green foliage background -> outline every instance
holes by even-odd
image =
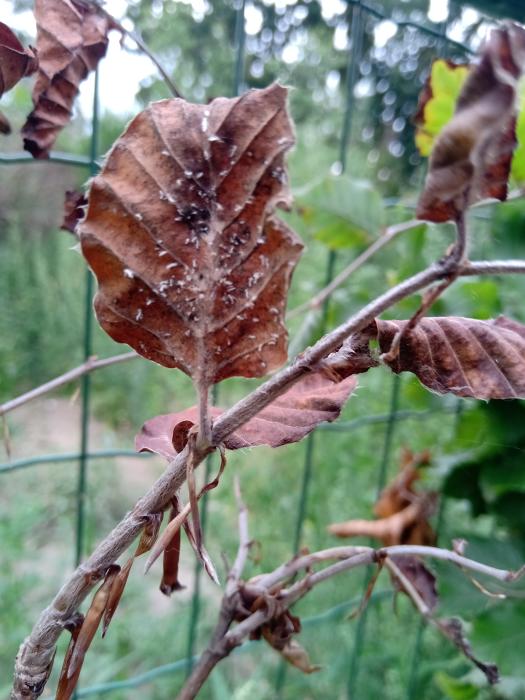
[[[260,33],[247,37],[245,75],[250,85],[264,85],[276,78],[293,86],[291,108],[297,124],[297,147],[289,161],[296,206],[286,217],[306,241],[307,251],[294,278],[289,307],[306,301],[323,286],[329,251],[337,250],[335,273],[347,265],[389,224],[410,219],[423,174],[410,122],[420,86],[435,55],[465,59],[464,51],[402,26],[382,53],[374,47],[374,29],[382,18],[367,15],[358,76],[362,89],[350,112],[352,127],[346,174],[338,178],[349,52],[333,48],[333,33],[352,30],[346,9],[327,19],[316,2],[277,5],[255,2],[264,19]],[[302,544],[311,550],[335,544],[326,531],[328,523],[354,517],[370,517],[383,465],[389,478],[396,474],[400,447],[432,451],[433,463],[425,475],[425,487],[441,489],[444,495],[439,527],[440,543],[448,547],[453,537],[468,539],[470,555],[497,566],[516,567],[525,559],[525,408],[521,402],[481,403],[431,395],[409,376],[400,378],[397,420],[389,441],[386,417],[395,381],[383,368],[363,376],[338,425],[316,432]],[[0,318],[0,400],[5,400],[81,362],[85,267],[71,236],[58,230],[64,189],[80,185],[88,174],[62,166],[42,163],[2,169],[0,200],[0,296],[5,301]],[[423,628],[407,600],[394,602],[387,579],[381,579],[370,603],[354,696],[358,700],[525,698],[523,586],[504,601],[484,596],[459,571],[438,565],[442,615],[461,615],[479,657],[499,663],[504,679],[496,689],[487,689],[483,677],[432,630]],[[0,696],[7,694],[12,662],[19,644],[72,565],[75,512],[76,464],[48,464],[1,475],[0,496]],[[274,652],[255,642],[215,670],[201,697],[213,699],[346,698],[357,623],[347,617],[359,604],[365,571],[326,582],[296,608],[305,622],[300,640],[323,670],[307,678],[289,668],[281,691],[276,690],[282,667]],[[260,558],[249,565],[248,575],[268,570],[292,555],[306,447],[304,442],[275,451],[265,448],[232,454],[224,480],[209,501],[208,547],[215,561],[233,558],[236,547],[236,513],[230,484],[238,473],[249,509],[252,535],[260,544]],[[197,100],[233,92],[234,48],[235,5],[215,2],[201,17],[183,2],[130,2],[128,14],[188,97]],[[138,565],[133,573],[121,607],[105,640],[97,639],[87,658],[80,688],[128,678],[186,657],[190,596],[158,602],[157,571],[144,578]],[[106,425],[106,445],[128,447],[143,421],[158,413],[184,408],[194,401],[187,378],[140,359],[93,375],[93,414]],[[348,280],[333,296],[325,317],[331,328],[384,289],[440,256],[454,238],[449,227],[421,225],[400,237]],[[525,322],[522,279],[462,279],[434,306],[433,313],[490,318],[502,313]],[[476,209],[471,215],[473,257],[523,257],[525,205],[519,201]],[[87,507],[90,549],[133,504],[125,497],[133,488],[108,459],[90,463]],[[182,682],[185,669],[164,674],[139,687],[111,690],[111,700],[172,698]],[[322,313],[312,313],[291,322],[291,346],[298,351],[321,335]],[[204,645],[217,613],[218,593],[204,581],[197,649]],[[84,155],[89,149],[90,125],[78,119],[60,137],[59,148]],[[2,102],[15,126],[21,124],[31,101],[24,83]],[[100,153],[106,151],[126,123],[126,116],[104,112],[100,127]],[[426,1],[403,2],[403,16],[393,0],[386,0],[378,9],[410,21],[425,21]],[[220,386],[220,404],[229,405],[254,385],[239,379]],[[168,95],[153,73],[138,95],[141,103]],[[96,328],[95,352],[103,357],[123,350]],[[392,310],[391,317],[407,317],[419,302],[410,298]],[[283,64],[282,50],[291,41],[301,48],[297,61]],[[464,29],[465,40],[475,43],[483,16]],[[12,420],[12,444],[24,439],[24,427]],[[187,554],[185,583],[192,589],[193,560]],[[461,16],[462,6],[452,4],[448,28]],[[3,150],[20,148],[16,134],[3,142]],[[162,464],[148,461],[152,477]],[[146,462],[136,461],[136,473],[146,468]]]

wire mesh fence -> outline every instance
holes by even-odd
[[[400,407],[401,379],[395,375],[390,390],[390,405],[387,413],[360,417],[350,421],[323,425],[305,440],[301,484],[297,500],[295,524],[290,543],[290,553],[296,553],[303,543],[304,524],[309,508],[309,489],[314,460],[320,458],[316,451],[318,431],[354,433],[371,425],[384,425],[383,441],[376,469],[376,492],[380,492],[385,485],[388,465],[392,462],[393,437],[400,422],[426,420],[437,411],[455,414],[458,407],[446,404],[435,410],[407,410]],[[453,50],[467,56],[472,49],[446,36],[446,25],[432,26],[390,15],[377,6],[356,0],[348,0],[347,6],[350,40],[347,52],[346,78],[337,157],[343,172],[347,169],[347,155],[352,144],[355,89],[358,78],[367,18],[392,21],[400,27],[408,27],[438,40],[437,50]],[[89,372],[80,377],[81,412],[79,451],[30,457],[0,464],[0,473],[4,478],[18,470],[65,462],[77,461],[76,504],[76,519],[73,560],[78,565],[86,553],[86,491],[89,479],[89,466],[93,460],[114,458],[123,456],[146,460],[149,456],[124,449],[90,450],[91,390],[92,379]],[[187,634],[187,653],[183,658],[122,680],[81,687],[77,692],[77,698],[108,696],[115,691],[142,687],[162,677],[189,673],[198,652],[198,629],[201,612],[201,566],[196,564],[193,576],[191,606]],[[88,175],[94,175],[99,169],[99,136],[100,126],[99,81],[97,72],[95,77],[89,155],[79,156],[54,152],[47,161],[37,161],[45,172],[46,163],[51,162],[85,170]],[[232,62],[232,94],[237,95],[245,89],[245,52],[246,44],[245,23],[246,1],[240,0],[237,5]],[[367,629],[367,608],[355,624],[352,643],[345,652],[347,668],[346,698],[354,698]],[[85,277],[83,347],[81,352],[85,362],[93,356],[93,278],[88,270]],[[418,657],[421,652],[424,624],[417,627],[411,646],[412,663],[406,689],[407,700],[418,697]],[[360,601],[357,597],[303,620],[303,628],[308,628],[340,619]],[[35,162],[29,154],[0,153],[0,165],[7,167]],[[325,283],[332,281],[337,262],[337,253],[328,251],[325,263]],[[280,697],[286,682],[286,669],[281,665],[274,684],[275,697]],[[327,330],[329,300],[323,306],[320,332]],[[370,602],[372,606],[379,605],[386,597],[384,592],[373,593]],[[250,642],[234,653],[244,654],[252,649],[256,642]],[[207,518],[206,499],[202,511],[202,527],[206,530]],[[206,466],[207,482],[210,468],[209,460]]]

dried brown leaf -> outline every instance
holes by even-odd
[[[0,96],[16,85],[22,78],[31,74],[36,71],[38,63],[34,49],[30,47],[26,50],[24,47],[9,27],[0,21]]]
[[[9,121],[5,115],[1,112],[0,113],[0,133],[7,135],[11,133],[11,126]]]
[[[385,547],[397,544],[430,544],[429,539],[433,540],[432,530],[426,521],[435,508],[436,496],[432,493],[421,495],[415,498],[414,502],[395,513],[387,517],[376,520],[367,520],[355,519],[340,523],[331,524],[328,528],[329,532],[339,537],[366,537],[377,539],[382,542]],[[424,522],[426,527],[421,527]]]
[[[109,31],[113,26],[112,20],[96,3],[85,0],[36,0],[34,12],[37,23],[37,46],[39,61],[39,69],[32,96],[34,107],[23,128],[24,146],[35,158],[47,158],[60,130],[70,122],[73,104],[79,90],[79,85],[96,66],[106,53]]]
[[[178,528],[164,550],[163,559],[163,574],[160,586],[161,592],[167,596],[171,595],[173,591],[181,590],[185,587],[179,582],[179,567],[181,540],[181,535],[180,528]],[[173,520],[180,513],[177,499],[171,509],[169,521]]]
[[[495,664],[482,662],[475,656],[469,641],[465,636],[462,624],[460,620],[456,618],[435,620],[435,624],[440,631],[457,646],[460,651],[482,671],[491,685],[496,684],[499,680],[499,672],[498,668]]]
[[[105,610],[114,581],[120,570],[119,565],[111,565],[107,571],[103,583],[95,593],[90,607],[80,627],[70,654],[68,650],[61,674],[63,674],[65,678],[61,691],[61,695],[57,695],[57,700],[69,700],[76,687],[86,653],[95,635]]]
[[[330,422],[338,418],[345,403],[357,384],[356,377],[350,376],[337,383],[321,371],[307,375],[225,439],[225,446],[231,450],[258,445],[267,445],[275,447],[299,441],[324,421]],[[151,451],[171,460],[179,449],[183,449],[188,431],[198,420],[198,410],[196,406],[178,413],[161,415],[147,421],[135,439],[135,447],[137,451]],[[224,410],[213,406],[210,413],[214,418],[218,417]]]
[[[100,283],[94,306],[101,326],[113,339],[130,344],[138,353],[167,367],[178,367],[204,386],[232,376],[259,377],[282,365],[286,359],[287,333],[282,319],[292,270],[303,248],[299,238],[272,214],[276,206],[290,202],[283,157],[295,140],[286,107],[286,89],[276,84],[264,90],[253,90],[236,99],[219,98],[207,105],[193,105],[177,98],[154,103],[136,117],[114,145],[100,174],[94,178],[89,193],[86,219],[79,224],[83,252]]]
[[[85,207],[87,204],[87,200],[84,194],[80,192],[72,190],[65,191],[64,214],[63,221],[61,227],[62,230],[66,230],[76,235],[76,227],[79,221],[84,215]]]
[[[67,700],[71,695],[74,689],[74,684],[70,689],[71,679],[68,679],[68,671],[73,651],[81,628],[85,618],[79,612],[75,618],[70,624],[66,625],[66,629],[71,632],[71,638],[67,648],[60,674],[57,689],[56,700]]]
[[[493,30],[481,53],[480,62],[470,72],[458,98],[455,114],[438,137],[431,153],[427,178],[417,209],[418,218],[438,222],[457,219],[462,211],[471,204],[487,197],[505,200],[512,156],[516,143],[515,129],[516,111],[516,87],[525,67],[525,29],[515,24]]]
[[[294,639],[293,635],[300,632],[301,626],[299,618],[295,616],[289,611],[285,611],[261,627],[260,631],[255,636],[259,634],[277,651],[281,654],[286,661],[300,670],[304,673],[309,674],[318,671],[322,667],[311,664],[308,654],[300,644]]]
[[[417,592],[420,597],[425,603],[430,611],[433,611],[437,606],[439,599],[436,587],[436,577],[421,560],[413,556],[394,556],[392,559],[395,565],[410,582]],[[403,587],[397,584],[398,590],[404,591]],[[395,583],[395,577],[392,577]]]
[[[130,557],[120,571],[118,572],[113,581],[103,616],[102,637],[104,637],[121,600],[133,563],[135,557]]]
[[[486,321],[457,317],[428,317],[422,319],[415,328],[402,335],[397,359],[388,363],[393,372],[412,371],[426,387],[438,393],[452,393],[458,396],[482,399],[506,399],[525,398],[525,326],[504,317]],[[405,327],[406,321],[389,321],[377,320],[377,327],[379,344],[382,352],[387,353],[397,332]]]
[[[106,606],[104,612],[102,633],[102,637],[105,636],[108,627],[114,615],[122,597],[135,558],[150,550],[157,538],[160,527],[163,517],[163,512],[159,513],[153,513],[148,516],[134,555],[130,557],[114,579]]]

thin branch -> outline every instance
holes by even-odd
[[[184,449],[169,465],[163,474],[134,508],[97,547],[88,560],[75,570],[60,590],[50,606],[42,612],[30,635],[22,644],[16,661],[13,698],[38,698],[43,690],[45,679],[55,651],[55,644],[65,626],[95,584],[131,543],[143,526],[144,517],[161,511],[167,507],[176,491],[184,481],[188,450]],[[405,280],[375,299],[333,331],[322,338],[313,346],[296,358],[292,365],[283,369],[219,417],[213,426],[212,443],[219,446],[228,435],[255,415],[318,364],[321,360],[340,346],[346,338],[367,326],[375,317],[406,297],[449,275],[453,266],[446,258]],[[196,450],[193,456],[195,468],[203,460],[206,454]],[[473,264],[468,264],[468,274],[472,273]]]
[[[247,509],[242,499],[239,481],[237,476],[234,477],[234,488],[238,511],[239,548],[234,562],[229,573],[226,588],[226,596],[232,593],[238,585],[244,568],[251,544],[248,527],[248,514]]]
[[[310,300],[290,310],[287,315],[287,321],[309,310],[319,309],[325,300],[355,272],[361,267],[374,255],[402,233],[423,225],[423,222],[419,220],[411,220],[394,225],[389,226],[380,237],[373,242],[367,249],[356,258],[345,268],[324,288],[319,292]]]
[[[175,98],[184,98],[174,83],[152,51],[147,45],[139,34],[133,31],[127,29],[119,22],[102,8],[100,9],[107,15],[113,24],[114,28],[120,31],[122,35],[130,38],[138,47],[152,62],[156,67],[166,85]]]
[[[71,382],[92,371],[130,360],[140,356],[134,352],[128,352],[111,357],[99,359],[94,356],[75,368],[23,394],[0,405],[0,416],[4,415],[13,410],[53,390]]]
[[[407,221],[392,225],[386,228],[383,234],[360,255],[356,258],[333,279],[326,287],[321,290],[310,300],[290,310],[287,315],[288,320],[292,319],[306,311],[319,309],[325,300],[358,269],[376,253],[387,245],[400,234],[426,224],[424,220],[412,219]],[[507,201],[511,201],[522,198],[524,194],[522,190],[515,190],[508,194]],[[489,205],[494,204],[494,199],[486,199],[474,204],[470,209],[474,209]],[[515,270],[521,273],[522,270]]]
[[[230,587],[224,594],[218,623],[211,642],[201,656],[176,700],[191,700],[195,698],[215,666],[250,635],[260,630],[261,626],[280,615],[308,593],[315,586],[333,577],[351,569],[383,561],[400,583],[422,615],[431,620],[431,611],[411,583],[390,558],[394,554],[427,556],[450,561],[465,568],[480,571],[499,580],[511,581],[524,574],[523,568],[516,572],[500,570],[463,557],[451,551],[437,548],[402,545],[375,550],[369,547],[336,547],[295,558],[268,574],[256,577],[245,583]],[[340,560],[314,573],[310,573],[287,589],[280,590],[277,584],[287,581],[302,569],[309,572],[312,566],[331,559]],[[265,605],[250,613],[244,605],[243,594],[252,598],[258,595],[265,601]],[[247,615],[235,628],[229,629],[235,618],[241,617]],[[239,552],[246,537],[243,533]]]

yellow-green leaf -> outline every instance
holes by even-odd
[[[424,156],[429,156],[436,138],[443,128],[452,118],[460,91],[469,72],[469,66],[456,64],[440,59],[434,62],[428,82],[421,95],[416,119],[417,129],[415,139],[418,150]]]

